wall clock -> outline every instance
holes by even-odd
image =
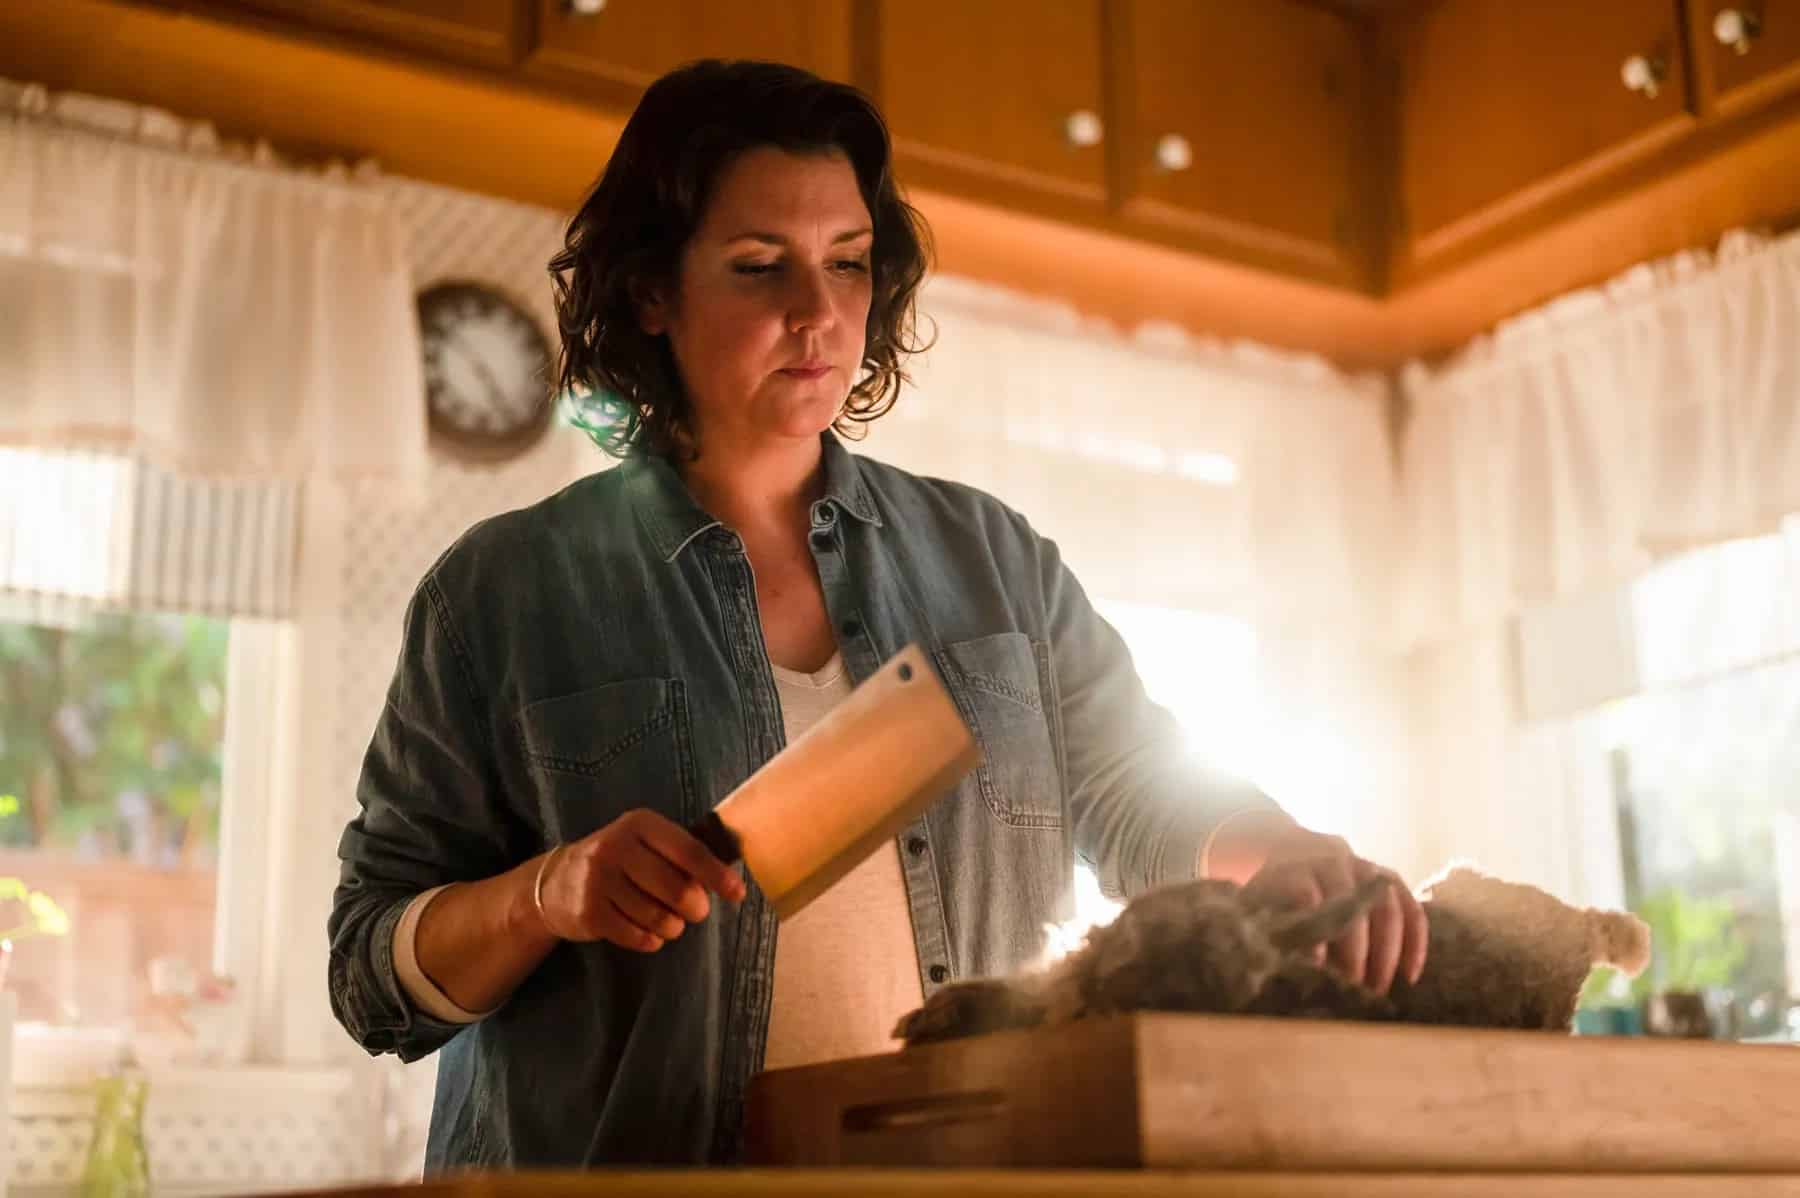
[[[429,425],[434,445],[471,460],[495,461],[521,453],[536,443],[551,423],[554,405],[550,402],[548,381],[552,367],[552,348],[536,320],[517,303],[493,287],[471,281],[445,281],[422,290],[417,300]]]

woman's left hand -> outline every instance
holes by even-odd
[[[1428,923],[1421,905],[1397,875],[1355,855],[1341,837],[1322,834],[1288,821],[1261,831],[1260,863],[1246,884],[1246,890],[1279,905],[1301,909],[1312,908],[1351,891],[1361,882],[1382,873],[1394,880],[1384,897],[1328,946],[1328,961],[1348,979],[1377,993],[1386,993],[1396,976],[1417,982],[1428,952]],[[1237,851],[1254,852],[1247,844]]]

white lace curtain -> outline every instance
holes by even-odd
[[[1149,328],[1128,339],[1066,307],[940,276],[927,285],[920,307],[936,324],[937,344],[915,364],[915,383],[869,437],[866,451],[908,468],[967,482],[997,494],[1055,540],[1090,592],[1131,601],[1253,615],[1262,622],[1325,622],[1354,641],[1385,635],[1387,581],[1391,575],[1392,461],[1385,435],[1384,383],[1376,377],[1347,377],[1315,359],[1193,339],[1169,328]]]
[[[1791,535],[1708,556],[1712,590],[1692,597],[1689,633],[1648,640],[1636,634],[1626,585],[1681,550],[1774,532],[1800,503],[1800,236],[1769,238],[1736,232],[1713,253],[1695,252],[1639,267],[1604,287],[1581,292],[1510,322],[1437,372],[1414,367],[1404,378],[1413,416],[1404,447],[1403,516],[1412,556],[1401,593],[1404,626],[1417,647],[1405,675],[1412,782],[1409,809],[1426,857],[1473,854],[1495,869],[1589,901],[1607,901],[1571,850],[1581,833],[1557,755],[1560,719],[1690,670],[1722,670],[1790,649],[1795,632],[1791,578],[1749,566],[1791,550]],[[1651,643],[1683,647],[1680,667],[1642,656]],[[1659,571],[1653,586],[1662,594],[1692,573],[1675,567]]]
[[[1602,288],[1577,293],[1506,324],[1439,371],[1413,367],[1403,379],[1412,414],[1403,452],[1404,528],[1414,552],[1404,624],[1423,643],[1505,619],[1528,602],[1619,584],[1672,551],[1769,531],[1800,502],[1800,234],[1774,240],[1739,232],[1725,238],[1716,253],[1693,252],[1635,269]]]
[[[403,229],[382,189],[366,180],[275,167],[264,152],[221,149],[210,129],[154,110],[0,81],[0,444],[125,452],[188,475],[416,479],[426,457],[417,331]]]

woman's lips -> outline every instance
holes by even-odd
[[[778,373],[791,378],[803,380],[817,379],[830,371],[829,365],[806,365],[779,369]]]

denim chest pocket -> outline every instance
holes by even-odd
[[[593,832],[632,808],[646,807],[684,825],[697,818],[691,740],[685,691],[679,679],[629,679],[566,695],[533,702],[518,713],[514,725],[530,773],[547,839],[552,843],[566,843]]]
[[[1023,633],[1010,632],[944,645],[937,653],[938,663],[955,700],[982,748],[983,760],[973,778],[985,803],[997,818],[1012,826],[1057,829],[1064,823],[1061,767],[1051,729],[1053,713],[1047,712],[1044,697],[1050,690],[1039,646]]]

